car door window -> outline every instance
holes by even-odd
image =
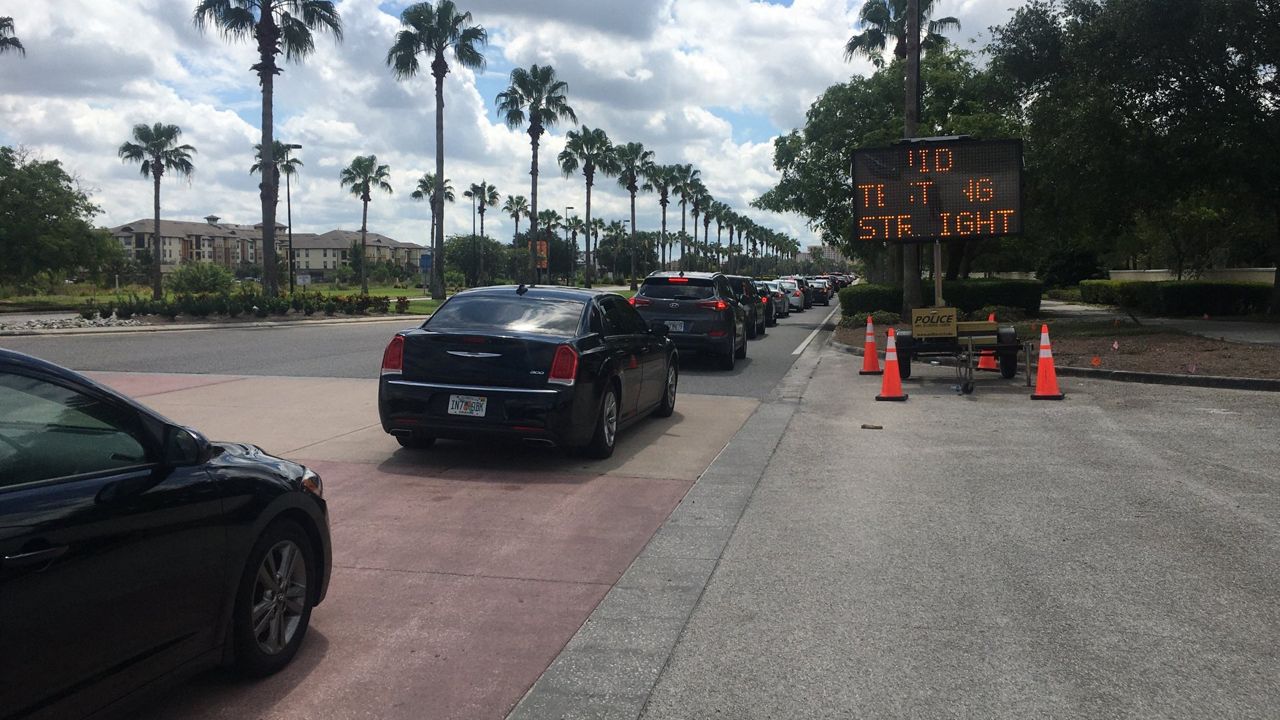
[[[137,416],[132,410],[102,401],[52,382],[13,373],[0,373],[0,487],[84,474],[120,469],[147,464],[151,459],[143,442]]]
[[[606,335],[636,334],[645,332],[645,324],[633,308],[624,300],[618,297],[604,297],[600,301]]]

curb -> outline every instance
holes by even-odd
[[[1104,370],[1066,366],[1056,366],[1055,371],[1060,375],[1112,381],[1165,385],[1275,392],[1280,392],[1280,379],[1197,375],[1181,375],[1136,371],[1114,370]],[[863,356],[863,349],[838,342],[833,339],[829,343],[835,350],[858,356]],[[953,361],[947,358],[938,358],[939,364],[953,366]]]
[[[72,328],[8,330],[0,331],[0,337],[8,337],[126,333],[147,333],[210,330],[275,328],[280,327],[304,327],[367,323],[405,322],[411,317],[419,324],[431,315],[406,315],[360,318],[230,323],[186,323],[167,325],[119,326]]]

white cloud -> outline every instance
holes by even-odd
[[[869,69],[867,62],[845,63],[841,53],[854,21],[859,0],[795,0],[789,7],[749,0],[472,0],[459,3],[490,31],[489,72],[479,74],[453,65],[444,85],[446,171],[460,197],[446,212],[446,232],[471,231],[469,205],[460,192],[483,178],[505,194],[529,195],[529,142],[522,129],[507,129],[493,111],[493,96],[511,67],[548,62],[569,85],[569,98],[583,123],[606,130],[616,142],[639,141],[656,152],[659,163],[690,162],[699,168],[711,193],[763,224],[797,235],[804,245],[814,241],[800,218],[752,211],[746,204],[775,183],[770,134],[802,124],[808,105],[828,86]],[[162,197],[165,216],[191,219],[214,213],[232,222],[260,220],[256,178],[247,173],[262,111],[251,42],[229,43],[213,29],[201,34],[190,23],[195,0],[0,0],[0,15],[12,16],[28,54],[0,58],[0,143],[28,145],[46,157],[57,157],[95,191],[104,224],[125,223],[150,214],[150,185],[115,155],[134,123],[161,121],[183,127],[183,140],[197,147],[196,173],[190,182],[166,180]],[[301,64],[285,64],[275,83],[277,138],[301,144],[304,167],[291,186],[295,223],[300,231],[358,227],[361,204],[338,185],[338,171],[355,156],[372,153],[391,167],[395,195],[376,197],[370,207],[370,226],[402,240],[426,242],[427,206],[408,198],[422,172],[434,171],[434,85],[425,62],[421,77],[398,82],[384,62],[405,2],[339,0],[346,38],[340,44],[320,33],[314,54]],[[562,178],[554,158],[563,146],[563,126],[541,140],[540,207],[584,209],[582,177]],[[966,37],[1007,17],[1007,3],[991,0],[939,0],[937,14],[960,16]],[[600,178],[593,194],[594,213],[612,220],[629,214],[629,199],[612,179]],[[641,197],[637,208],[641,228],[658,226],[659,208],[653,196]],[[503,239],[512,231],[510,219],[492,210],[485,220],[490,234]]]

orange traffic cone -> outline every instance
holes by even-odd
[[[996,361],[996,356],[994,350],[981,350],[977,370],[994,372],[999,371]],[[996,322],[995,313],[991,313],[988,318],[988,322]]]
[[[874,328],[872,317],[868,313],[864,349],[864,361],[863,368],[859,372],[860,375],[880,375],[884,371],[880,368]]]
[[[885,367],[883,374],[882,389],[880,394],[875,397],[876,401],[904,401],[908,399],[908,395],[903,393],[896,349],[895,331],[891,326],[887,331],[887,343]]]
[[[1034,400],[1060,400],[1065,397],[1059,388],[1054,367],[1047,325],[1042,325],[1038,363],[1037,381],[1035,391],[1030,397]]]

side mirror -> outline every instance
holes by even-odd
[[[669,328],[665,323],[657,321],[650,323],[650,333],[662,337],[669,335]]]
[[[171,426],[166,433],[164,456],[164,464],[171,466],[186,466],[199,464],[208,460],[212,453],[211,443],[199,432],[189,428],[178,426]]]

